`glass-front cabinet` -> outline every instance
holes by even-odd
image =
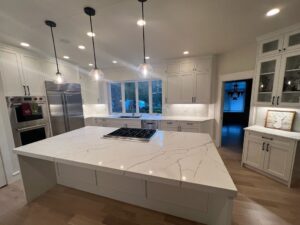
[[[259,55],[262,56],[270,56],[276,54],[277,54],[282,51],[283,41],[283,37],[281,36],[277,36],[279,37],[276,37],[264,40],[260,42],[259,49]]]
[[[286,34],[284,40],[284,49],[285,51],[294,50],[300,48],[300,30],[297,30]]]
[[[277,98],[279,98],[278,100],[280,105],[283,106],[300,106],[300,51],[296,51],[298,52],[293,52],[285,54],[282,57],[282,63],[279,82],[278,92],[279,94]]]
[[[256,103],[259,105],[274,105],[277,85],[277,80],[279,75],[280,57],[281,59],[280,55],[275,57],[269,58],[268,59],[264,59],[258,62],[257,73],[257,96]]]

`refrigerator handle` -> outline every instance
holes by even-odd
[[[68,112],[66,104],[66,98],[64,92],[61,96],[63,105],[62,103],[62,105],[64,113],[64,120],[65,126],[67,131],[70,131],[70,129],[68,117]]]

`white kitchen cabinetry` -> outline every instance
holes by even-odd
[[[212,135],[212,126],[212,120],[202,121],[180,121],[168,120],[164,120],[166,121],[161,121],[160,124],[159,128],[160,130],[169,131],[187,132],[200,133],[207,133],[211,135]]]
[[[245,135],[243,154],[242,161],[242,165],[253,169],[279,181],[290,186],[293,180],[293,169],[297,152],[297,148],[299,148],[298,142],[295,140],[262,133],[253,131],[246,130]],[[299,158],[299,154],[297,157]]]
[[[256,66],[256,105],[261,106],[292,107],[300,107],[300,28],[291,28],[291,30],[286,30],[278,33],[265,39],[263,38],[259,38],[258,51],[258,56]]]
[[[210,57],[205,58],[191,58],[168,63],[166,73],[167,73],[166,96],[166,104],[187,104],[194,103],[205,104],[209,104],[211,100],[210,98],[211,94],[212,75],[213,59],[214,58]]]
[[[107,89],[106,88],[106,83],[103,81],[97,81],[91,77],[87,75],[81,75],[80,78],[81,87],[82,91],[82,96],[84,104],[105,104],[106,100],[105,101],[106,96],[105,93]]]

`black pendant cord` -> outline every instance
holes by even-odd
[[[57,55],[56,50],[55,42],[53,33],[53,29],[52,26],[50,26],[52,38],[54,50],[55,57],[57,69],[57,74],[60,74],[58,63]]]
[[[97,69],[98,69],[97,66],[96,57],[95,48],[94,37],[93,26],[92,21],[92,17],[90,14],[90,24],[92,36],[92,44],[93,48],[94,60],[94,66],[95,64],[94,68]]]
[[[145,65],[146,63],[146,57],[145,42],[145,23],[142,28],[143,36],[143,54],[144,58],[143,59]],[[144,2],[142,2],[142,20],[145,21],[144,18]]]

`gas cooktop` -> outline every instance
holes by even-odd
[[[133,140],[146,141],[144,142],[150,141],[151,137],[155,134],[156,130],[150,129],[132,128],[120,128],[108,134],[103,136],[105,138],[125,139]]]

